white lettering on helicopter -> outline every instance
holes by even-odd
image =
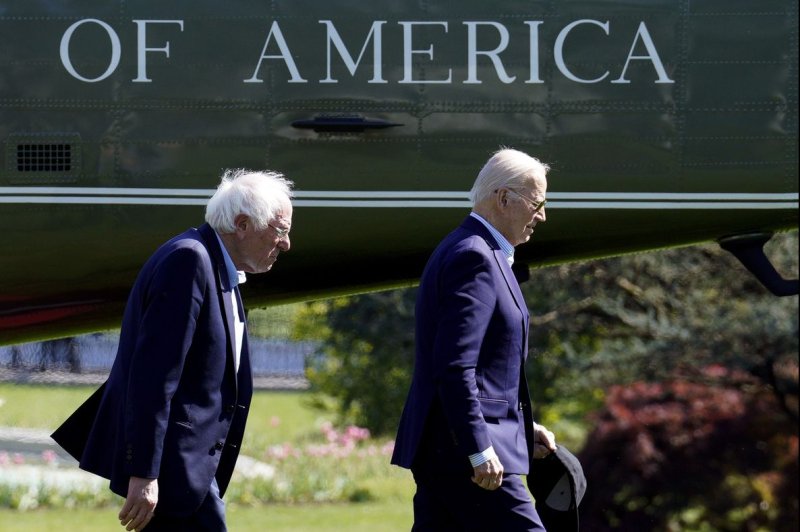
[[[114,29],[106,23],[97,19],[83,19],[74,23],[67,29],[62,37],[60,45],[60,55],[62,63],[68,73],[77,79],[89,83],[99,82],[111,76],[118,66],[121,58],[121,43],[119,37]],[[108,66],[104,73],[97,77],[93,78],[84,77],[76,71],[71,59],[69,46],[74,32],[81,26],[88,23],[98,24],[108,35],[111,47],[111,58]],[[147,24],[178,24],[183,32],[183,20],[132,20],[138,26],[137,37],[137,55],[138,75],[132,82],[151,82],[146,73],[147,52],[164,52],[168,59],[170,55],[170,44],[168,40],[163,48],[149,48],[146,43],[147,29]]]
[[[77,21],[68,27],[61,39],[60,54],[62,65],[71,76],[83,82],[96,83],[109,78],[118,68],[122,54],[122,45],[117,32],[102,20],[89,18]],[[464,21],[467,32],[466,53],[466,77],[459,82],[465,84],[482,84],[487,71],[478,69],[480,60],[488,60],[498,80],[505,84],[515,83],[519,73],[510,73],[502,55],[509,47],[512,35],[504,24],[492,21]],[[383,75],[385,20],[374,21],[355,59],[331,20],[319,20],[326,33],[326,76],[317,82],[326,84],[339,83],[333,72],[334,55],[338,55],[351,76],[355,76],[360,65],[364,62],[368,47],[372,46],[372,77],[366,83],[383,84],[390,82]],[[439,29],[446,35],[450,29],[447,21],[397,21],[402,30],[402,76],[396,82],[402,84],[454,84],[453,68],[441,69],[447,74],[433,79],[420,77],[420,72],[435,69],[414,69],[414,64],[428,63],[436,67],[434,44],[430,40],[420,45],[421,27],[427,27],[426,36]],[[74,65],[70,44],[74,34],[87,24],[98,25],[107,35],[111,53],[107,69],[97,77],[88,77],[78,72]],[[288,71],[288,83],[308,83],[308,79],[304,78],[279,23],[276,19],[270,25],[260,53],[256,59],[253,74],[242,83],[264,83],[260,73],[266,61],[281,61]],[[627,76],[629,66],[635,61],[649,62],[654,70],[656,84],[675,83],[668,74],[645,22],[641,20],[634,35],[618,76],[608,82],[614,84],[627,84],[632,82]],[[571,34],[578,26],[596,26],[607,36],[611,36],[611,23],[590,19],[578,19],[564,26],[557,35],[553,47],[553,57],[556,68],[568,80],[582,84],[601,83],[613,74],[607,70],[595,78],[584,78],[576,74],[567,62],[565,51]],[[132,20],[137,26],[137,76],[131,82],[150,83],[154,81],[146,75],[148,54],[158,52],[170,57],[170,41],[165,41],[161,47],[147,46],[148,24],[173,24],[184,30],[184,20]],[[545,21],[524,21],[528,28],[527,50],[529,55],[526,84],[543,84],[539,67],[540,51],[540,28]],[[479,45],[479,33],[483,40]]]

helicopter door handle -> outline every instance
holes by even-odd
[[[363,117],[341,116],[319,116],[312,119],[298,120],[291,123],[292,127],[300,129],[311,129],[316,132],[361,133],[368,130],[377,130],[403,126],[402,124],[379,119],[368,119]]]

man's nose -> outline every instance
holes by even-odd
[[[291,245],[290,239],[289,235],[287,235],[281,239],[278,244],[278,247],[284,252],[288,251],[290,249]]]

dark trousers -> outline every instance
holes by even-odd
[[[528,491],[519,475],[505,475],[501,487],[493,491],[486,490],[473,483],[468,475],[413,471],[417,489],[414,499],[414,524],[411,532],[472,531],[486,532],[491,531],[513,532],[522,531],[546,532],[536,511]]]
[[[196,512],[186,517],[176,517],[159,515],[157,507],[154,517],[143,530],[147,532],[227,532],[225,516],[225,505],[220,496],[216,479],[214,479],[207,495]]]

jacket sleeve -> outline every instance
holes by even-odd
[[[206,296],[208,283],[212,273],[206,250],[199,244],[172,250],[155,266],[144,290],[142,316],[138,328],[137,341],[131,363],[125,409],[125,422],[126,450],[130,475],[148,478],[158,478],[164,439],[170,415],[170,402],[178,386],[186,356],[191,347],[200,309]]]
[[[496,295],[493,281],[491,258],[475,249],[466,249],[453,254],[443,267],[439,277],[439,314],[434,349],[434,368],[438,395],[450,428],[457,443],[468,455],[482,451],[491,445],[485,421],[479,403],[475,372],[485,335],[496,305]]]

